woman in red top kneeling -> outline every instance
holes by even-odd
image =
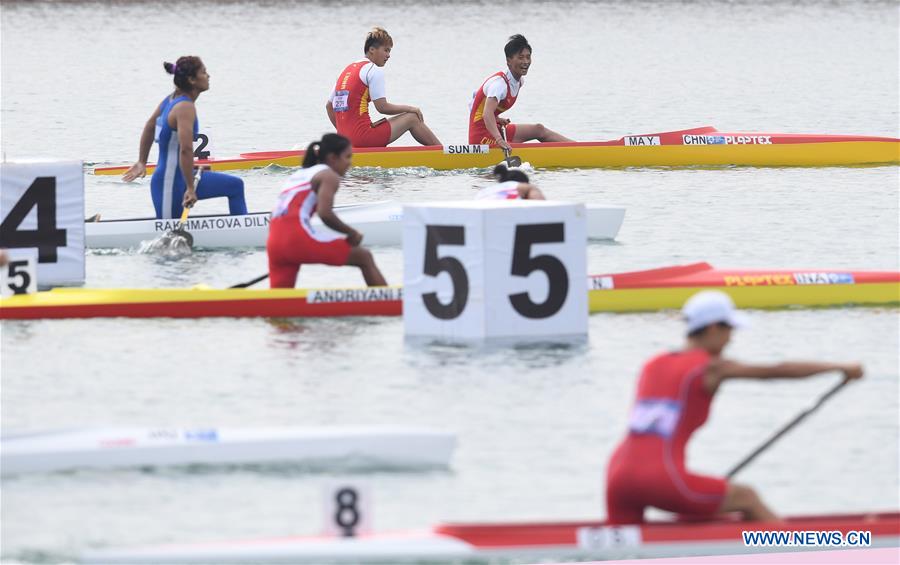
[[[271,215],[267,245],[271,288],[294,288],[301,264],[317,263],[331,265],[352,265],[360,268],[368,286],[386,286],[385,280],[375,264],[371,252],[360,245],[364,235],[341,221],[333,210],[334,199],[342,177],[351,166],[352,150],[349,139],[337,134],[326,134],[318,141],[312,143],[307,147],[302,168],[289,178]],[[316,230],[310,221],[315,213],[330,229],[347,235],[344,237]]]
[[[687,324],[687,343],[684,350],[662,353],[645,364],[638,382],[637,397],[630,416],[628,433],[611,458],[607,475],[607,515],[610,523],[643,523],[645,507],[652,507],[694,518],[712,518],[721,513],[740,511],[748,521],[773,521],[778,519],[751,487],[731,482],[724,478],[698,474],[686,469],[685,447],[692,434],[706,422],[713,397],[721,384],[730,379],[749,379],[802,378],[829,371],[841,371],[847,379],[858,379],[864,374],[860,365],[811,362],[786,362],[768,366],[749,365],[724,358],[720,355],[731,339],[732,329],[741,327],[745,322],[728,295],[718,291],[702,291],[689,298],[683,309]]]

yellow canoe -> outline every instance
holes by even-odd
[[[637,272],[591,276],[588,280],[588,299],[590,312],[633,312],[680,308],[688,297],[701,290],[716,289],[729,293],[739,308],[768,308],[894,305],[900,304],[900,271],[750,270],[717,270],[706,262]],[[402,311],[402,289],[397,287],[346,289],[207,289],[61,289],[0,299],[0,319],[90,318],[95,317],[162,317],[185,318],[214,317],[295,317],[400,315]]]
[[[743,166],[766,167],[900,165],[900,139],[885,137],[837,135],[722,133],[710,126],[688,130],[645,135],[625,136],[617,140],[600,142],[535,143],[513,144],[513,154],[539,168],[666,167],[714,166]],[[444,146],[366,148],[354,148],[353,166],[390,168],[421,167],[443,170],[491,167],[504,158],[502,152],[484,145],[449,145]],[[303,151],[293,150],[250,153],[245,153],[236,158],[199,160],[195,164],[219,171],[257,168],[272,165],[291,167],[301,166]],[[121,175],[127,170],[127,166],[94,167],[95,175]]]

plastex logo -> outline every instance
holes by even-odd
[[[810,272],[812,273],[796,273],[793,275],[797,285],[818,285],[841,284],[854,284],[854,276],[850,273]]]

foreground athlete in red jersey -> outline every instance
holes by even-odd
[[[351,265],[359,267],[368,286],[386,286],[385,280],[375,263],[371,252],[360,245],[364,235],[340,221],[333,209],[334,198],[342,177],[351,166],[352,150],[349,140],[337,134],[326,134],[318,141],[312,143],[307,147],[302,167],[289,178],[271,215],[267,247],[271,288],[294,288],[300,267],[304,264]],[[330,229],[347,235],[342,237],[315,229],[310,222],[315,213]]]
[[[469,124],[469,143],[498,146],[505,150],[511,149],[509,143],[536,140],[543,142],[568,142],[572,140],[539,124],[511,124],[508,119],[501,118],[500,114],[510,109],[516,102],[523,80],[531,65],[532,50],[524,36],[518,34],[510,37],[504,49],[506,57],[508,70],[495,73],[486,79],[478,90],[474,92],[470,101]],[[505,136],[501,133],[500,128],[505,128]]]
[[[425,123],[421,110],[416,107],[389,103],[386,98],[383,68],[389,59],[393,44],[392,38],[384,29],[376,27],[367,36],[364,46],[365,59],[348,65],[340,75],[326,105],[326,111],[331,122],[336,128],[338,133],[350,139],[354,147],[384,147],[409,131],[416,141],[423,145],[440,145],[440,141]],[[393,117],[372,123],[369,115],[368,106],[371,101],[379,113]]]
[[[730,379],[749,379],[802,378],[829,371],[841,371],[847,379],[858,379],[864,374],[860,365],[813,362],[785,362],[767,366],[750,365],[720,357],[730,340],[732,329],[741,327],[745,322],[728,295],[718,291],[703,291],[689,298],[683,309],[688,333],[686,348],[681,351],[663,353],[650,360],[644,367],[638,382],[637,397],[630,416],[628,435],[615,451],[609,464],[606,490],[608,521],[619,524],[643,522],[645,507],[652,507],[695,518],[712,518],[721,513],[739,511],[747,520],[770,521],[779,520],[751,487],[731,482],[723,478],[700,475],[687,470],[685,462],[685,447],[692,434],[705,423],[714,394],[722,383]]]

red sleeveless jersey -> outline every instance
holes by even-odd
[[[711,517],[720,511],[728,486],[727,479],[697,474],[688,470],[685,464],[685,447],[691,436],[707,420],[713,395],[704,387],[704,377],[711,357],[705,350],[695,349],[658,355],[644,366],[638,383],[637,398],[630,415],[628,435],[613,453],[607,471],[607,518],[612,523],[639,523],[643,521],[645,508],[651,507],[697,517]]]
[[[487,131],[484,121],[484,109],[487,97],[484,93],[484,87],[486,83],[495,77],[501,77],[506,84],[507,88],[507,96],[502,100],[500,100],[494,113],[495,118],[512,107],[516,103],[517,95],[513,96],[511,86],[504,71],[498,71],[485,80],[475,93],[469,117],[469,139],[470,143],[481,143],[480,139],[484,136]]]
[[[336,128],[338,133],[352,139],[361,134],[365,134],[372,127],[368,109],[370,100],[369,87],[360,80],[359,73],[361,68],[371,62],[367,60],[349,64],[340,75],[336,83],[334,96],[332,104],[336,121]]]
[[[650,360],[644,367],[639,379],[636,400],[629,419],[629,434],[626,441],[657,445],[661,447],[663,443],[669,443],[671,448],[670,454],[676,466],[683,470],[685,447],[692,434],[705,423],[708,417],[713,396],[705,387],[703,377],[710,359],[709,353],[699,348],[687,351],[663,353]]]

